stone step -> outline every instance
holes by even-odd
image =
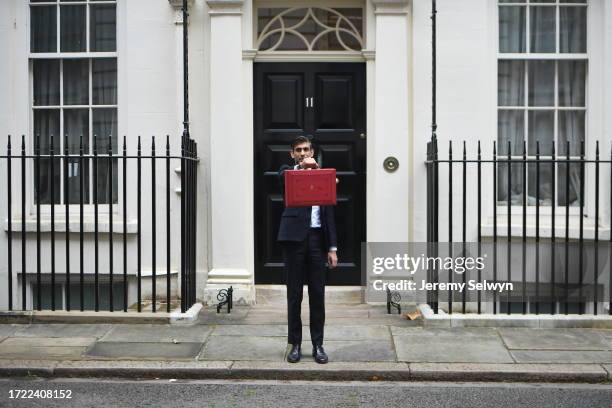
[[[326,293],[325,298],[325,304],[340,304],[355,305],[364,303],[364,288],[361,286],[327,286],[325,289]],[[286,305],[286,289],[285,285],[256,285],[256,301],[257,305],[262,305],[271,304],[269,305],[281,304]],[[308,290],[306,284],[304,287],[304,302],[308,301]]]

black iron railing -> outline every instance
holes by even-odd
[[[465,290],[461,294],[433,290],[427,293],[427,301],[437,314],[442,304],[448,313],[468,311],[471,302],[473,312],[537,314],[599,314],[607,308],[607,313],[612,314],[612,263],[609,259],[612,233],[606,226],[610,239],[601,240],[602,217],[601,188],[611,195],[607,210],[612,211],[612,160],[601,160],[599,142],[595,142],[593,158],[587,158],[584,141],[570,145],[569,141],[562,145],[562,154],[558,156],[556,143],[545,145],[546,155],[541,154],[542,143],[536,142],[528,148],[526,142],[517,145],[505,144],[503,154],[499,154],[494,141],[491,155],[484,160],[480,141],[471,150],[476,158],[468,158],[466,143],[463,142],[460,159],[453,156],[453,144],[449,141],[446,159],[441,159],[438,142],[435,138],[427,144],[427,226],[428,256],[437,256],[438,252],[465,251],[466,245],[474,243],[478,254],[492,257],[485,270],[480,270],[472,278],[480,282],[488,277],[495,282],[514,282],[519,289],[502,295],[479,290],[472,298]],[[458,278],[465,284],[468,274],[459,275],[430,268],[427,272],[428,282],[452,282]],[[586,191],[590,192],[588,200],[592,200],[587,213]],[[590,219],[589,230],[586,235],[585,219]],[[550,182],[543,188],[544,173]],[[488,225],[490,231],[483,233],[483,225]],[[452,191],[459,186],[460,194]],[[452,231],[459,225],[460,231]]]
[[[3,296],[8,296],[8,310],[42,309],[41,284],[50,282],[50,304],[44,309],[57,310],[101,310],[101,303],[108,311],[135,309],[139,312],[143,311],[142,276],[144,262],[151,268],[151,310],[156,313],[158,300],[157,287],[158,269],[165,270],[165,290],[166,312],[171,312],[171,270],[180,269],[180,306],[183,313],[196,302],[196,199],[198,154],[195,141],[186,136],[181,136],[180,152],[171,153],[170,137],[166,136],[163,151],[156,150],[155,136],[151,140],[149,154],[144,154],[140,136],[133,144],[137,151],[128,155],[128,143],[125,137],[119,154],[116,138],[93,137],[91,151],[81,136],[77,146],[65,136],[63,148],[53,136],[34,137],[33,149],[28,149],[29,139],[22,135],[17,155],[9,135],[6,155],[0,155],[6,166],[6,175],[0,185],[6,183],[7,214],[5,227],[8,246],[8,279]],[[180,258],[171,251],[172,226],[180,222]],[[56,248],[58,234],[63,233],[64,258],[60,265]],[[171,168],[178,168],[180,173],[180,191],[171,182]],[[180,221],[173,207],[176,193],[180,193]],[[132,221],[128,222],[128,207],[136,212],[135,229]],[[130,298],[129,281],[135,281],[136,298]],[[14,288],[20,284],[20,306],[14,299]],[[65,284],[65,295],[57,295],[58,280]],[[143,194],[143,178],[150,178],[150,190]],[[116,270],[116,252],[121,254],[121,271]],[[14,184],[20,184],[20,197],[14,194]],[[150,260],[143,260],[144,248],[150,251]],[[33,294],[28,293],[28,282],[32,282]],[[159,268],[158,260],[164,258],[164,268]],[[15,259],[13,252],[21,254],[20,259]],[[103,282],[105,299],[101,299]],[[159,239],[160,229],[166,236]],[[62,299],[63,306],[58,307],[57,302]],[[115,223],[115,216],[122,220]],[[114,291],[123,292],[119,297]],[[160,251],[163,242],[165,251]]]

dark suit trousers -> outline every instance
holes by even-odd
[[[308,287],[310,318],[310,332],[313,345],[322,345],[324,332],[325,312],[324,300],[325,296],[325,271],[326,253],[324,248],[322,232],[321,228],[310,228],[306,239],[301,242],[283,242],[283,256],[285,264],[287,291],[288,315],[288,343],[301,345],[302,337],[301,305],[303,297],[303,286],[306,282]]]

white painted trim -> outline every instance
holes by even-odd
[[[327,52],[323,51],[317,52],[282,51],[268,52],[257,51],[253,57],[256,62],[341,62],[364,62],[366,59],[362,52]],[[246,55],[243,50],[243,58],[249,59],[245,56],[251,56],[249,55],[248,50]]]

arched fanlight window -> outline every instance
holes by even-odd
[[[359,8],[294,7],[296,8],[258,8],[258,35],[256,47],[260,51],[360,51],[364,48],[363,31],[363,10]]]

